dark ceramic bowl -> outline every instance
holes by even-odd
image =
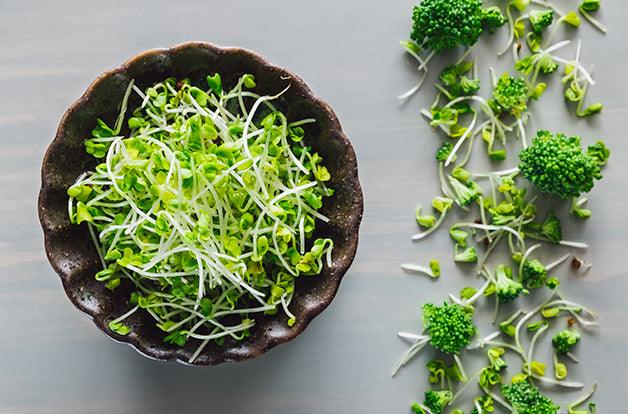
[[[42,167],[42,185],[39,197],[39,217],[44,231],[46,252],[51,265],[60,277],[67,295],[75,306],[89,316],[100,329],[116,341],[127,343],[146,356],[160,360],[172,360],[187,363],[198,344],[190,343],[183,348],[165,343],[162,332],[156,327],[153,319],[144,312],[137,312],[127,320],[133,332],[126,336],[117,335],[107,328],[107,323],[129,309],[128,300],[132,287],[124,282],[115,292],[111,292],[93,277],[101,267],[86,225],[72,225],[68,220],[66,190],[80,174],[95,167],[96,160],[85,153],[83,142],[88,138],[97,118],[102,118],[110,125],[117,118],[119,104],[130,80],[143,89],[168,77],[188,78],[199,85],[207,74],[222,73],[224,85],[229,86],[244,73],[254,74],[259,94],[273,95],[290,85],[289,89],[275,103],[290,119],[315,118],[318,122],[306,126],[307,143],[323,156],[332,178],[330,185],[336,192],[326,203],[321,212],[330,218],[329,224],[319,223],[316,237],[328,237],[334,241],[333,269],[325,268],[319,276],[298,279],[291,309],[298,319],[294,327],[288,327],[283,316],[255,316],[256,324],[249,339],[241,341],[227,340],[223,346],[209,344],[192,364],[199,365],[213,365],[227,361],[239,361],[257,357],[277,345],[291,340],[304,330],[311,320],[329,305],[336,293],[342,278],[354,259],[357,247],[359,226],[363,209],[363,198],[358,178],[356,157],[349,141],[342,131],[339,121],[330,107],[313,93],[301,79],[283,68],[272,65],[255,53],[239,48],[220,48],[207,43],[191,42],[171,48],[143,52],[120,66],[98,77],[63,116],[56,135],[45,155]],[[129,108],[137,107],[140,102],[135,98],[129,102]]]

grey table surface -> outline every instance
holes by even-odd
[[[433,94],[430,85],[403,105],[395,97],[413,84],[417,73],[396,43],[407,36],[412,1],[345,0],[293,1],[147,1],[0,1],[0,241],[0,413],[167,413],[171,412],[282,413],[405,413],[411,400],[419,397],[426,384],[423,356],[393,379],[389,375],[392,364],[407,345],[395,336],[397,329],[418,330],[418,305],[425,300],[439,300],[474,280],[449,260],[451,245],[445,231],[417,245],[408,238],[416,230],[412,213],[417,202],[428,202],[436,190],[432,156],[439,139],[418,116],[418,109],[428,104]],[[36,207],[41,159],[63,113],[97,75],[145,49],[171,46],[191,39],[250,48],[298,74],[335,109],[356,150],[365,197],[365,211],[358,254],[332,305],[296,340],[275,349],[257,360],[208,368],[195,368],[147,360],[128,347],[110,341],[70,304],[45,257]],[[535,112],[534,126],[582,134],[587,142],[603,137],[615,151],[603,181],[590,196],[594,217],[580,226],[566,219],[566,235],[591,244],[585,255],[595,266],[585,277],[562,270],[564,291],[599,311],[603,326],[584,340],[578,352],[583,362],[570,370],[576,379],[599,382],[598,399],[601,413],[625,413],[628,333],[626,327],[628,281],[627,274],[628,149],[624,135],[628,127],[628,96],[626,88],[628,2],[606,0],[601,17],[612,30],[605,37],[583,24],[583,62],[595,63],[596,84],[590,98],[605,101],[606,111],[591,121],[578,121],[564,105],[556,81]],[[442,260],[445,274],[438,283],[401,273],[399,262],[427,262],[432,256]],[[503,33],[481,42],[483,69],[493,60],[494,49],[504,42]],[[547,259],[558,253],[545,249]],[[575,394],[561,394],[559,402]],[[561,54],[571,57],[573,47]]]

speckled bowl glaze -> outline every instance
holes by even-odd
[[[336,193],[326,201],[322,213],[330,218],[329,224],[319,222],[316,237],[328,237],[334,241],[333,268],[325,268],[319,276],[299,278],[291,308],[298,320],[293,327],[288,327],[282,315],[271,316],[255,315],[256,323],[249,338],[242,341],[227,340],[223,346],[210,343],[192,364],[202,366],[213,365],[228,361],[241,361],[259,356],[273,347],[292,339],[302,332],[313,318],[325,309],[334,298],[342,278],[353,261],[357,249],[359,228],[363,209],[363,198],[358,177],[356,156],[332,109],[312,92],[302,80],[285,69],[273,65],[255,53],[239,48],[224,48],[201,42],[190,42],[171,48],[146,51],[134,57],[119,67],[100,75],[63,116],[57,132],[44,157],[42,168],[42,185],[39,197],[39,217],[44,231],[46,252],[51,265],[60,277],[67,295],[75,306],[90,317],[99,328],[114,340],[128,344],[150,358],[187,363],[197,345],[192,340],[183,348],[165,343],[161,332],[146,312],[137,312],[126,321],[133,331],[127,336],[116,335],[107,328],[107,323],[129,309],[128,299],[132,289],[130,282],[125,282],[112,293],[93,277],[101,266],[86,225],[72,225],[68,220],[66,190],[80,174],[95,167],[98,161],[84,152],[84,144],[99,117],[111,124],[116,119],[124,92],[131,78],[142,89],[169,77],[190,78],[193,83],[201,85],[207,74],[221,73],[225,86],[231,86],[244,72],[255,75],[258,93],[271,95],[291,86],[275,103],[290,119],[315,118],[317,123],[305,126],[307,143],[323,156],[332,178],[330,184]],[[135,96],[129,103],[129,109],[139,106],[139,99]]]

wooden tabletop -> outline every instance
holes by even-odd
[[[432,354],[423,355],[393,379],[389,375],[393,363],[407,345],[395,335],[398,330],[419,331],[419,305],[426,301],[440,301],[464,285],[480,285],[468,268],[451,263],[451,244],[445,230],[420,243],[412,243],[414,206],[429,201],[437,190],[433,153],[442,137],[433,133],[417,113],[432,100],[434,75],[452,56],[435,59],[430,79],[420,93],[403,104],[395,97],[413,85],[417,73],[397,43],[408,35],[412,1],[297,1],[281,0],[147,1],[0,1],[0,287],[0,413],[182,413],[211,412],[268,414],[407,413],[409,401],[420,398],[427,384],[424,364]],[[149,360],[129,348],[109,340],[67,300],[59,280],[45,258],[36,207],[41,159],[65,110],[98,75],[145,49],[171,46],[192,39],[252,49],[301,76],[336,111],[357,152],[366,202],[358,255],[332,305],[298,338],[253,361],[210,368],[195,368]],[[599,381],[597,399],[601,413],[625,413],[627,377],[628,241],[628,113],[627,86],[628,48],[628,4],[619,0],[606,0],[599,16],[612,30],[604,37],[585,23],[572,37],[583,36],[583,63],[595,66],[596,84],[589,99],[606,103],[603,114],[589,120],[577,120],[562,98],[560,82],[555,78],[541,102],[532,104],[533,127],[581,134],[587,144],[603,138],[614,151],[604,178],[589,196],[593,217],[584,224],[568,217],[566,205],[553,205],[564,218],[566,238],[590,243],[590,249],[579,253],[594,263],[587,275],[576,275],[565,265],[558,271],[565,294],[598,310],[603,326],[585,337],[577,352],[582,362],[570,368],[570,375],[587,383]],[[505,70],[513,64],[507,57],[496,63],[495,52],[506,41],[504,32],[479,42],[483,80],[489,63]],[[437,257],[443,265],[443,276],[436,282],[400,272],[400,262],[425,263]],[[549,260],[564,251],[548,247],[539,254]],[[557,54],[573,57],[574,44]],[[557,401],[567,401],[577,394],[559,394]],[[477,160],[485,159],[478,145]],[[570,1],[556,1],[566,8]],[[490,311],[481,306],[482,316]]]

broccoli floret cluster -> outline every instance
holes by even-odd
[[[495,289],[495,293],[500,300],[500,301],[504,303],[512,301],[518,297],[522,293],[528,293],[521,283],[512,279],[512,271],[510,267],[503,265],[498,265],[495,270],[494,281]]]
[[[500,9],[496,6],[492,6],[482,10],[482,15],[481,19],[483,28],[491,34],[493,34],[496,30],[498,28],[502,26],[506,23],[507,19],[502,13]]]
[[[430,344],[435,348],[443,352],[451,354],[457,354],[470,343],[477,330],[473,322],[472,313],[468,310],[459,305],[444,303],[440,306],[429,303],[422,306],[424,326],[430,337]]]
[[[494,111],[499,114],[509,114],[518,117],[527,110],[528,93],[529,89],[525,79],[517,77],[511,77],[508,73],[504,73],[499,79],[496,86],[493,91],[493,99],[489,100],[489,104]]]
[[[521,278],[523,285],[528,288],[534,289],[539,288],[544,285],[548,275],[546,267],[539,260],[536,259],[532,260],[528,260],[523,264]]]
[[[453,394],[447,390],[437,391],[431,390],[426,390],[425,394],[424,405],[434,414],[441,414],[446,406],[453,398]]]
[[[529,13],[529,19],[533,32],[537,34],[541,34],[544,30],[552,24],[554,16],[553,10],[548,9],[546,10],[534,10]]]
[[[524,177],[536,186],[540,191],[557,195],[562,198],[570,198],[577,197],[581,194],[589,192],[594,187],[594,180],[598,180],[602,177],[597,155],[583,153],[579,136],[567,136],[561,133],[553,134],[547,131],[539,131],[530,146],[519,153],[520,161],[519,168]]]
[[[552,344],[557,353],[562,354],[566,354],[574,348],[581,338],[580,332],[576,330],[563,330],[555,335],[552,340]]]
[[[424,0],[413,9],[413,24],[411,39],[420,44],[424,44],[438,54],[447,49],[452,49],[458,46],[470,46],[476,43],[478,39],[485,29],[490,32],[504,24],[506,20],[502,15],[500,19],[497,14],[499,10],[482,10],[482,0]]]
[[[503,395],[513,408],[513,413],[518,414],[553,414],[557,413],[560,407],[547,397],[541,394],[538,389],[527,381],[523,381],[515,384],[502,386],[501,391]]]

